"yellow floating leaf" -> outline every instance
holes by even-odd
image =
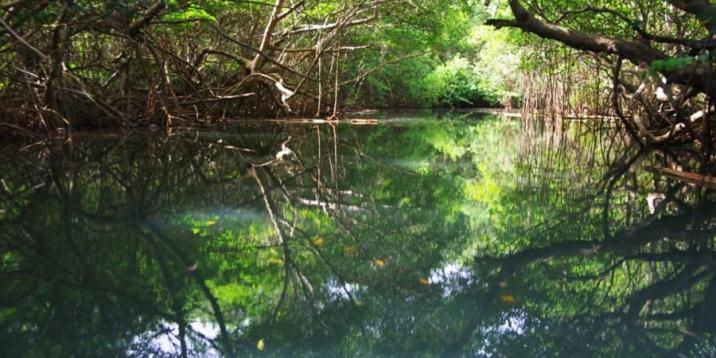
[[[263,351],[265,348],[265,343],[264,339],[260,339],[257,343],[257,346],[256,346],[259,351]]]
[[[516,302],[515,298],[513,296],[509,295],[504,295],[500,296],[500,298],[504,303],[511,304],[515,304]]]
[[[381,268],[385,266],[385,260],[381,259],[375,259],[374,262],[377,267],[381,267]]]
[[[323,238],[318,237],[312,241],[313,245],[317,247],[321,247],[324,246],[325,242]]]
[[[422,279],[421,277],[419,281],[421,285],[425,286],[429,286],[430,284],[429,279],[424,277]]]

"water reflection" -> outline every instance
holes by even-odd
[[[0,276],[0,350],[3,356],[33,355],[210,355],[396,355],[429,354],[482,356],[599,355],[714,355],[715,310],[714,235],[716,209],[709,190],[648,168],[689,168],[689,162],[676,162],[674,153],[638,151],[608,123],[516,121],[481,115],[462,115],[391,117],[379,126],[290,125],[249,123],[212,130],[182,130],[167,134],[137,132],[126,136],[85,134],[30,146],[3,144],[0,168]]]

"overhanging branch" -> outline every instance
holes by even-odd
[[[648,66],[658,60],[668,60],[669,56],[654,48],[642,42],[610,37],[599,34],[589,34],[553,24],[536,17],[525,8],[519,0],[507,0],[516,19],[490,19],[486,24],[499,28],[509,27],[518,28],[546,39],[555,40],[575,49],[597,53],[616,55],[640,66]],[[694,64],[685,68],[669,71],[663,73],[670,82],[691,86],[710,95],[716,95],[716,81],[710,80],[716,77],[716,73],[700,64]],[[689,7],[683,7],[692,10],[698,7],[693,4],[700,3],[699,8],[704,7],[701,0],[687,1],[668,0],[669,2],[694,3]],[[709,5],[709,9],[716,6],[716,5]]]

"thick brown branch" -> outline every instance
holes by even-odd
[[[487,24],[498,28],[507,27],[515,27],[537,35],[541,37],[558,41],[576,49],[600,53],[616,54],[637,64],[649,64],[656,60],[666,59],[667,56],[652,48],[640,42],[614,38],[598,35],[593,35],[552,24],[537,18],[525,9],[518,0],[508,0],[516,20],[488,20]]]
[[[600,8],[592,6],[588,6],[583,9],[563,12],[561,17],[553,22],[557,24],[567,17],[578,14],[590,13],[591,14],[607,14],[615,17],[626,23],[626,24],[640,36],[648,40],[662,43],[666,43],[682,45],[692,47],[696,45],[696,41],[680,38],[651,34],[639,24],[639,22],[626,16],[618,11],[607,8]]]
[[[277,0],[270,16],[263,35],[261,43],[258,49],[258,53],[255,57],[251,65],[251,71],[255,72],[259,71],[263,64],[264,57],[259,54],[264,53],[268,50],[271,43],[272,35],[274,30],[276,26],[281,20],[279,11],[283,6],[285,0]]]
[[[496,19],[488,20],[486,24],[499,28],[508,27],[519,28],[525,31],[547,39],[555,40],[575,49],[597,53],[617,55],[638,65],[649,66],[655,61],[669,59],[667,55],[641,42],[609,37],[598,34],[590,34],[556,25],[536,17],[523,7],[519,0],[507,0],[515,17],[515,20]],[[712,81],[716,76],[711,70],[699,64],[696,64],[685,68],[664,73],[668,80],[674,83],[692,86],[710,95],[716,95],[716,81]],[[692,1],[680,1],[690,3]]]

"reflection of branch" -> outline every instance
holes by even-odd
[[[650,337],[651,333],[657,332],[660,328],[642,323],[644,319],[648,321],[669,319],[662,314],[652,314],[648,312],[643,318],[645,309],[650,306],[651,302],[662,301],[680,294],[686,294],[706,280],[713,280],[713,269],[716,265],[713,254],[705,245],[716,233],[712,223],[716,215],[716,205],[708,204],[697,209],[688,210],[680,215],[668,216],[657,219],[653,217],[640,226],[623,231],[606,240],[576,241],[561,242],[541,248],[528,249],[508,256],[496,258],[490,257],[478,258],[477,262],[492,266],[497,264],[500,268],[495,279],[497,283],[506,280],[520,269],[531,264],[549,261],[555,259],[617,255],[617,260],[595,276],[566,277],[570,280],[602,280],[611,273],[613,281],[618,268],[626,269],[627,285],[638,288],[627,296],[624,311],[608,313],[600,318],[625,325],[625,334],[630,338],[630,342],[650,352],[670,356],[666,350]],[[676,272],[663,279],[652,273],[648,274],[654,282],[645,287],[635,278],[635,272],[630,271],[630,262],[636,262],[639,268],[658,262],[670,265]],[[688,252],[678,250],[656,253],[642,251],[648,248],[655,249],[652,244],[663,240],[676,241],[692,244]],[[679,350],[684,351],[696,344],[690,332],[704,332],[704,327],[696,324],[688,331],[672,333],[684,333],[684,342]],[[698,309],[686,308],[683,312],[697,315]],[[705,296],[698,305],[706,305],[709,298]],[[692,342],[689,347],[686,341]]]
[[[282,249],[284,261],[284,277],[281,295],[280,296],[279,301],[274,309],[272,320],[273,322],[277,319],[279,311],[285,299],[287,292],[290,279],[292,262],[291,257],[290,250],[288,246],[288,242],[284,239],[283,233],[279,225],[275,214],[276,210],[269,197],[269,193],[265,188],[255,168],[253,166],[248,170],[259,186],[264,202],[265,206],[275,230],[279,238]]]
[[[198,270],[193,270],[188,273],[199,287],[211,305],[214,315],[219,326],[224,343],[225,348],[231,353],[233,350],[229,342],[229,336],[226,327],[222,311],[218,301],[206,284],[203,278],[199,275]],[[168,247],[181,262],[184,267],[188,267],[194,264],[186,257],[170,239],[153,224],[149,223],[146,225],[156,236],[160,238],[162,243]],[[143,233],[146,237],[148,235]],[[151,240],[153,238],[147,237]]]
[[[249,172],[255,180],[260,188],[266,209],[269,215],[270,220],[279,239],[279,243],[283,249],[284,266],[285,270],[284,285],[280,299],[274,311],[274,320],[277,315],[281,305],[283,302],[292,268],[298,279],[300,286],[303,290],[307,301],[311,301],[314,292],[313,287],[296,263],[292,259],[289,244],[284,233],[279,224],[280,219],[277,215],[278,212],[258,173],[254,167],[250,167]],[[312,303],[311,307],[315,307]]]
[[[668,353],[655,342],[647,336],[646,326],[639,322],[640,314],[650,302],[669,297],[688,290],[698,284],[706,277],[713,276],[710,270],[702,270],[699,272],[698,267],[693,265],[687,265],[685,268],[668,280],[659,281],[638,291],[630,296],[628,300],[628,305],[625,319],[628,328],[627,333],[635,337],[637,342],[641,342],[642,346],[662,355]]]
[[[254,178],[256,182],[259,187],[261,194],[263,200],[270,220],[279,239],[279,243],[284,244],[286,241],[282,231],[279,226],[276,216],[276,209],[270,199],[269,194],[254,167],[250,167],[249,170],[250,175]]]
[[[350,291],[347,286],[347,282],[342,276],[338,269],[325,257],[319,248],[313,247],[310,236],[304,231],[297,227],[292,228],[304,237],[308,247],[331,271],[336,277],[340,283],[344,291],[353,303],[355,306],[356,301],[353,295]]]
[[[658,167],[649,167],[645,169],[650,172],[687,183],[691,184],[712,189],[716,189],[716,177],[689,172],[685,171],[675,170],[668,168]]]
[[[688,289],[696,284],[706,277],[713,275],[709,270],[699,270],[699,267],[694,265],[687,265],[685,268],[668,280],[659,281],[653,284],[639,290],[630,297],[628,301],[628,305],[627,316],[631,323],[635,324],[639,314],[646,303],[650,300],[655,300],[679,293]]]
[[[707,239],[716,233],[716,229],[707,229],[696,232],[687,229],[691,223],[694,212],[687,212],[680,215],[661,218],[635,228],[621,232],[609,240],[571,241],[558,243],[542,248],[530,249],[502,258],[486,257],[478,258],[477,262],[502,263],[507,270],[514,271],[530,263],[552,260],[556,258],[573,257],[588,257],[612,253],[628,254],[648,243],[660,240],[665,237],[684,241],[698,239]],[[705,218],[711,218],[716,216],[716,205],[712,205],[702,208],[700,213]]]
[[[186,329],[187,323],[183,314],[183,310],[178,298],[177,287],[170,277],[172,276],[168,267],[165,257],[156,240],[149,239],[148,241],[154,252],[155,258],[158,264],[167,289],[169,294],[169,299],[171,302],[171,307],[174,312],[173,319],[177,322],[179,333],[179,338],[181,349],[181,358],[187,358]]]

